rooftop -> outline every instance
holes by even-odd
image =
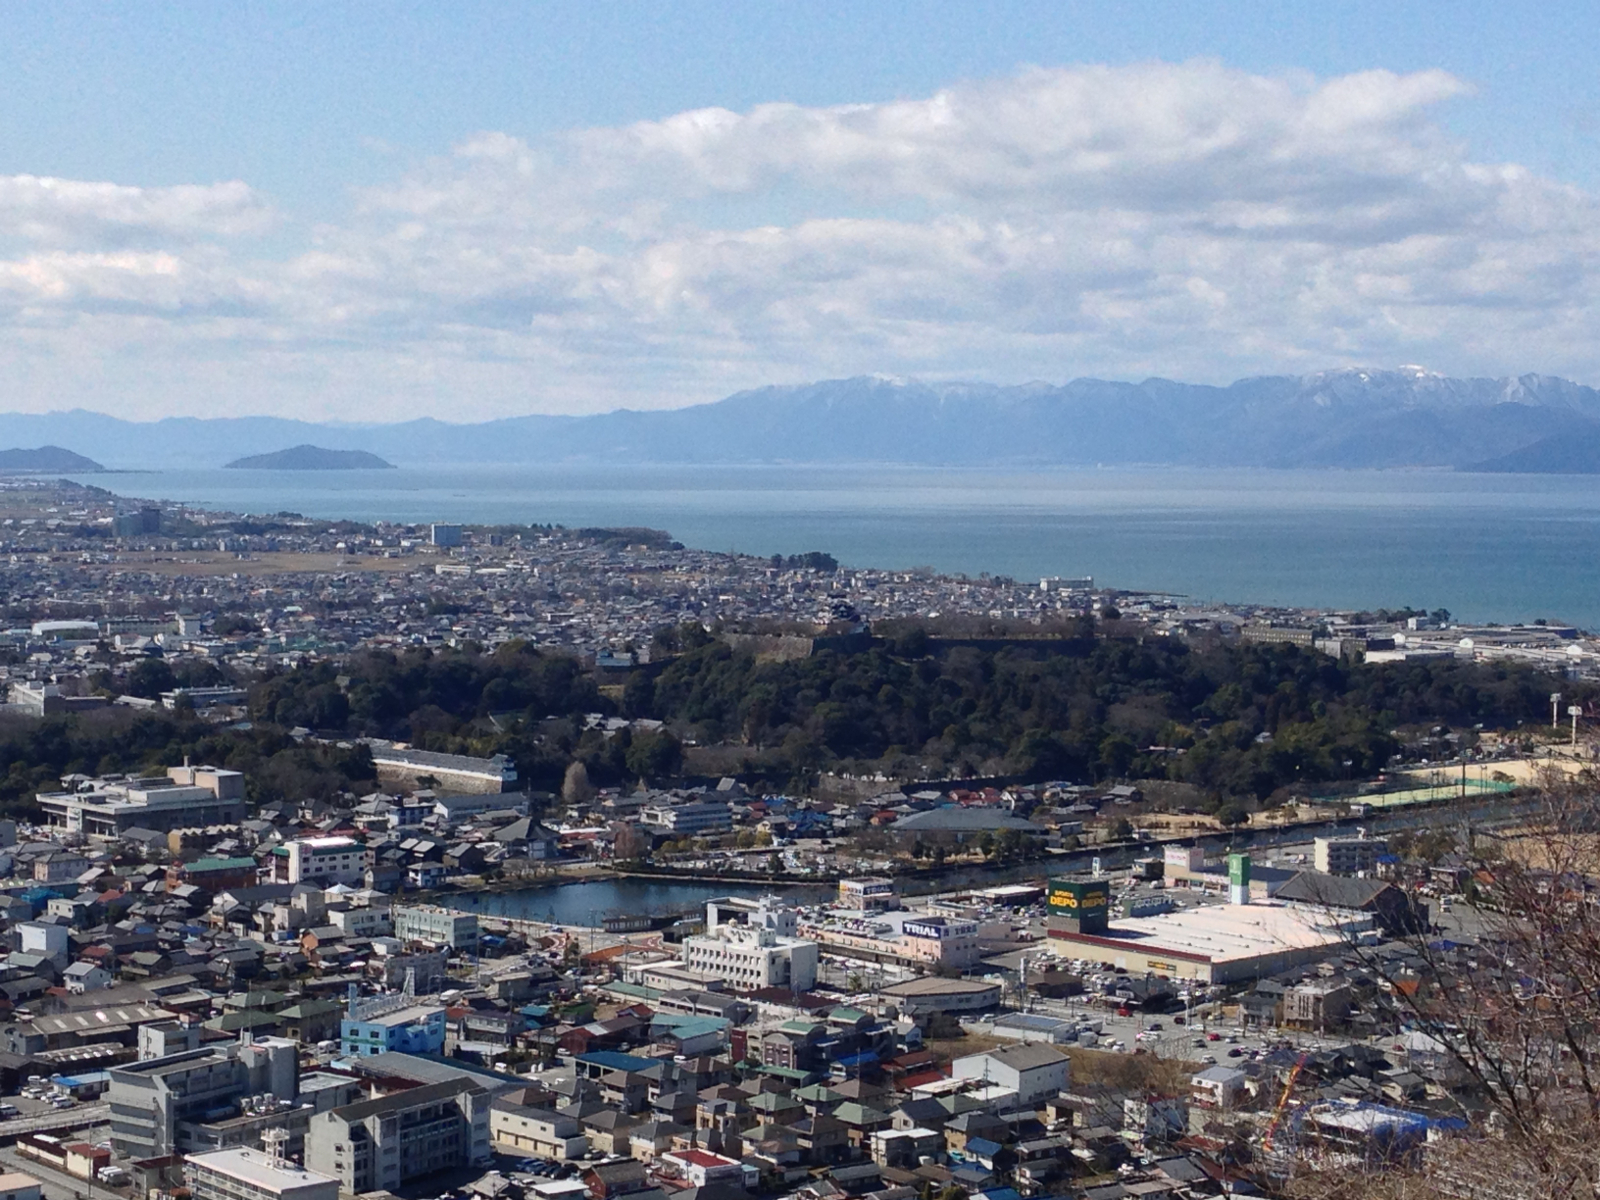
[[[260,1150],[244,1148],[218,1150],[187,1155],[185,1161],[229,1177],[274,1190],[283,1190],[322,1183],[338,1183],[335,1179],[309,1170],[282,1159],[275,1162]]]
[[[1125,943],[1142,952],[1156,952],[1215,963],[1245,960],[1293,950],[1308,950],[1345,944],[1350,926],[1319,912],[1280,903],[1254,903],[1243,905],[1207,905],[1146,917],[1117,919],[1106,936],[1067,935],[1066,941],[1086,941],[1099,945]]]

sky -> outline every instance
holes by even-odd
[[[1202,382],[1339,367],[1417,364],[1451,375],[1557,374],[1600,385],[1600,66],[1600,9],[1591,4],[1383,3],[729,3],[487,4],[19,3],[0,6],[0,410],[92,409],[135,418],[266,413],[334,421],[457,419],[699,404],[745,388],[863,374],[1002,382],[1160,376]]]

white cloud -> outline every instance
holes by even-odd
[[[121,242],[158,238],[181,239],[260,233],[269,227],[273,219],[272,209],[249,187],[238,180],[219,184],[148,188],[24,175],[0,176],[0,234],[48,243]]]
[[[40,382],[15,401],[39,407],[73,394],[72,350],[137,362],[130,404],[165,410],[231,386],[239,404],[348,417],[443,411],[459,417],[692,402],[764,382],[873,371],[999,379],[1164,375],[1210,380],[1355,363],[1421,361],[1451,372],[1545,371],[1600,378],[1600,353],[1592,344],[1600,250],[1594,197],[1509,165],[1477,163],[1435,123],[1434,108],[1468,90],[1444,72],[1266,78],[1204,62],[1043,70],[953,87],[928,98],[820,109],[773,103],[742,113],[707,109],[620,128],[582,130],[537,146],[493,131],[465,139],[453,153],[359,199],[347,219],[310,231],[286,258],[253,260],[229,240],[264,229],[273,210],[244,184],[146,190],[18,177],[0,180],[0,232],[33,244],[0,264],[0,319],[29,335],[3,357],[48,356],[17,376]]]

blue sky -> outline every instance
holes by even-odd
[[[1600,184],[1596,8],[1578,4],[691,4],[15,4],[0,9],[0,359],[14,409],[84,406],[135,413],[273,411],[314,416],[492,415],[691,403],[744,387],[866,371],[1001,379],[1161,374],[1218,381],[1259,371],[1415,361],[1452,373],[1549,371],[1596,381],[1594,191]]]

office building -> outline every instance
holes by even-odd
[[[343,1192],[357,1194],[381,1190],[396,1191],[411,1181],[446,1170],[486,1164],[490,1158],[490,1110],[493,1096],[489,1089],[467,1077],[415,1087],[332,1110],[313,1118],[306,1144],[306,1166],[311,1170],[338,1179]]]
[[[396,906],[391,908],[395,938],[403,942],[422,941],[437,946],[446,946],[464,953],[477,953],[479,932],[476,915],[434,906]]]
[[[239,1147],[187,1155],[184,1161],[184,1176],[193,1200],[338,1200],[339,1180],[311,1171],[267,1151]]]
[[[430,527],[430,543],[437,547],[459,547],[462,543],[462,526],[457,524],[433,523]]]
[[[176,828],[237,824],[246,817],[245,778],[240,772],[205,766],[186,766],[169,768],[165,777],[107,777],[89,780],[74,776],[63,780],[63,792],[37,793],[36,800],[51,827],[77,833],[115,836],[135,827],[167,832]]]

